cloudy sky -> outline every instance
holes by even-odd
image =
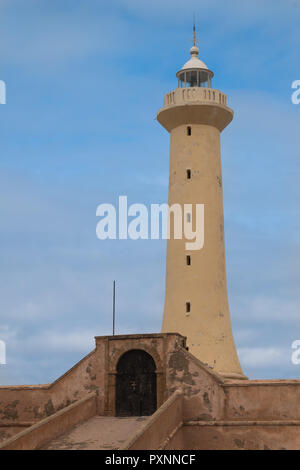
[[[0,337],[7,345],[7,366],[0,366],[0,384],[47,383],[58,377],[93,348],[93,336],[111,334],[112,279],[117,279],[117,333],[160,332],[164,297],[165,241],[99,241],[95,234],[97,205],[104,202],[116,204],[119,195],[127,195],[130,203],[138,202],[146,204],[167,202],[169,137],[155,120],[157,110],[162,106],[164,93],[176,87],[176,72],[188,58],[194,11],[200,42],[200,56],[215,73],[214,86],[228,94],[229,105],[235,110],[235,120],[222,136],[222,153],[228,285],[234,334],[244,372],[251,378],[300,378],[300,367],[291,363],[291,343],[300,338],[300,234],[299,211],[300,194],[299,137],[300,107],[291,103],[291,83],[299,78],[300,0],[188,0],[184,2],[131,0],[0,0],[0,77],[7,85],[7,105],[0,105]]]

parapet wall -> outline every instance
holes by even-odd
[[[33,450],[40,449],[50,441],[62,435],[73,427],[87,420],[95,415],[97,410],[97,395],[94,393],[89,393],[86,397],[67,407],[55,413],[51,416],[42,420],[15,436],[7,440],[0,446],[0,450]]]
[[[166,390],[171,397],[152,418],[153,418],[137,436],[127,444],[127,449],[165,449],[169,450],[224,449],[262,449],[300,449],[300,414],[298,407],[300,388],[300,380],[258,381],[242,380],[226,381],[200,361],[190,354],[185,348],[179,347],[169,351],[166,366]],[[181,391],[183,400],[179,407],[177,401]],[[168,415],[170,411],[177,424],[174,424]],[[155,442],[149,438],[149,433],[155,438]],[[169,423],[175,432],[170,432]],[[176,404],[176,410],[172,409]]]
[[[144,435],[140,434],[135,442],[136,446],[151,446],[169,449],[219,449],[244,448],[254,449],[273,448],[300,449],[300,410],[298,406],[300,395],[300,380],[257,381],[224,379],[188,352],[185,346],[185,338],[178,334],[163,334],[132,335],[108,337],[96,337],[96,348],[65,374],[52,384],[45,385],[10,387],[0,387],[0,439],[4,440],[36,423],[49,417],[94,393],[96,397],[96,414],[114,416],[117,364],[120,357],[127,351],[134,349],[142,349],[151,354],[156,364],[158,412],[151,418],[151,426],[146,425]],[[150,429],[157,442],[153,442],[149,437]]]
[[[227,96],[222,92],[218,90],[209,88],[195,87],[190,87],[186,88],[178,88],[166,94],[164,98],[164,106],[173,105],[178,105],[183,104],[187,102],[199,102],[203,103],[208,102],[216,102],[223,105],[227,106]]]
[[[281,422],[275,421],[253,422],[245,421],[243,422],[195,422],[185,423],[178,431],[166,448],[168,450],[265,450],[299,450],[300,446],[300,422]]]
[[[285,380],[253,381],[247,380],[225,381],[185,350],[179,349],[170,355],[169,365],[167,380],[169,390],[176,390],[181,389],[184,393],[182,425],[170,440],[166,448],[170,450],[198,450],[208,449],[212,450],[239,449],[259,450],[268,449],[300,449],[300,411],[298,405],[300,397],[300,380]]]
[[[99,351],[94,350],[84,358],[65,374],[57,380],[51,384],[26,386],[0,386],[0,442],[10,437],[43,419],[48,417],[75,402],[85,397],[91,392],[97,393],[98,399],[98,407],[100,413],[104,405],[104,364],[100,362],[104,355]]]
[[[300,398],[300,380],[267,380],[265,381],[251,381],[233,382],[224,384],[223,388],[226,395],[226,399],[224,411],[224,419],[229,420],[300,420],[300,410],[298,405]]]
[[[222,386],[224,382],[221,376],[213,372],[204,364],[182,347],[170,353],[167,366],[167,389],[170,394],[180,389],[185,397],[183,406],[184,418],[186,420],[192,419],[211,420],[223,419],[224,414],[226,395]]]
[[[155,449],[164,450],[176,434],[183,424],[183,397],[182,392],[176,391],[148,420],[142,428],[135,435],[131,436],[128,440],[119,450],[142,450],[146,449],[155,450]]]
[[[141,349],[147,351],[153,358],[156,364],[158,399],[158,406],[161,406],[170,394],[166,388],[166,376],[167,362],[170,352],[184,345],[185,340],[182,336],[176,334],[155,334],[96,337],[96,349],[85,357],[61,377],[51,384],[22,386],[0,386],[0,442],[5,440],[87,396],[91,392],[95,392],[97,396],[97,414],[115,416],[115,386],[116,368],[119,358],[127,351],[133,349]]]

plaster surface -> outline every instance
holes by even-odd
[[[84,423],[77,426],[59,438],[55,439],[42,449],[47,450],[115,450],[120,448],[120,447],[132,433],[136,432],[147,418],[147,417],[120,418],[112,417],[95,416]]]

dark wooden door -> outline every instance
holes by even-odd
[[[116,389],[116,416],[147,416],[153,414],[156,410],[157,406],[156,399],[156,376],[155,372],[156,368],[153,358],[147,353],[141,350],[131,350],[124,354],[120,359],[117,366]]]

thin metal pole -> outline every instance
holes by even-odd
[[[113,281],[113,337],[115,334],[115,289],[116,281]]]

